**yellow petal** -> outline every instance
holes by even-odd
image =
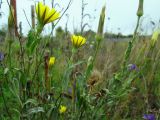
[[[86,39],[84,37],[80,36],[78,36],[72,35],[71,39],[73,46],[77,48],[82,46],[82,45],[86,43]]]
[[[50,18],[47,20],[47,24],[48,23],[52,22],[56,20],[60,17],[60,13],[59,13],[55,11],[55,13],[51,14],[52,15],[48,17]]]
[[[72,34],[71,39],[72,45],[74,40],[73,38],[74,34],[73,36]]]
[[[61,113],[62,113],[66,112],[67,108],[66,106],[62,106],[61,104],[59,111]]]
[[[49,7],[45,5],[41,2],[38,2],[38,5],[36,5],[36,12],[38,19],[38,21],[44,25],[53,21],[59,18],[60,17],[60,13],[55,10],[54,8],[50,9]]]
[[[55,57],[50,57],[49,62],[49,66],[50,66],[54,65],[55,61]]]
[[[48,15],[50,11],[50,8],[47,6],[45,6],[45,13],[44,20],[45,22],[47,18],[48,20]]]
[[[81,37],[79,36],[77,36],[76,45],[78,48],[81,42]]]
[[[77,38],[76,37],[74,34],[71,39],[73,45],[77,44],[75,43],[77,42],[75,42]]]
[[[86,43],[86,39],[84,38],[83,37],[80,45],[81,46]]]
[[[55,14],[56,11],[53,7],[50,11],[50,8],[49,11],[47,15],[46,14],[47,18],[46,16],[45,21],[51,17],[51,16]]]
[[[46,8],[47,7],[43,5],[42,2],[39,2],[39,9],[38,13],[41,20],[43,16]]]
[[[74,46],[77,47],[78,47],[77,44],[79,37],[77,36],[75,36],[74,41]]]

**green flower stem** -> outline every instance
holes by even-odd
[[[37,73],[35,78],[36,80],[34,81],[38,82],[35,84],[37,85],[36,87],[38,90],[37,91],[39,94],[39,90],[38,87],[39,89],[39,84],[38,75]],[[36,57],[35,64],[37,67],[38,63],[38,48],[36,48],[35,55],[36,53]]]
[[[143,76],[144,81],[145,93],[146,91],[145,96],[146,99],[145,102],[147,104],[146,111],[148,114],[149,110],[148,97],[148,90],[147,85],[147,81]]]
[[[73,111],[76,111],[76,100],[75,102],[76,94],[76,79],[72,76],[74,76],[74,73],[72,74],[71,75],[72,81],[71,79],[72,83],[72,106],[73,104],[72,108],[73,106]],[[70,60],[70,65],[72,66],[74,63],[74,56],[77,52],[79,50],[73,47],[72,50],[72,54]],[[72,70],[72,72],[73,72],[73,71]]]
[[[10,119],[14,119],[12,117],[12,114],[9,113],[9,108],[8,108],[6,100],[4,94],[3,89],[0,83],[0,92],[2,97],[3,103],[4,101],[4,106],[8,115]]]
[[[22,68],[25,74],[25,60],[24,55],[23,51],[24,53],[23,47],[20,36],[19,36],[18,40],[19,39],[20,48],[21,60],[21,70]]]
[[[37,37],[41,34],[41,33],[44,27],[45,26],[39,23],[38,24],[36,30],[37,28],[37,35],[36,33]]]
[[[45,50],[45,47],[41,53],[39,62],[38,59],[38,49],[37,47],[35,52],[36,58],[36,65],[35,69],[36,67],[35,72],[33,75],[32,79],[31,79],[33,83],[34,80],[37,76],[38,71],[39,67],[41,64],[42,60],[41,59],[44,54]],[[44,26],[38,23],[38,24],[36,28],[36,32],[35,37],[36,35],[36,40],[38,40],[41,33],[44,27]],[[35,45],[38,46],[38,45],[39,44]],[[45,46],[46,48],[46,43]],[[30,68],[29,66],[28,68]],[[29,70],[28,69],[28,71],[29,71]],[[36,83],[35,84],[36,86]]]
[[[145,98],[146,98],[145,102],[147,105],[146,110],[147,114],[149,112],[149,108],[148,95],[148,89],[147,85],[148,85],[147,81],[144,77],[143,75],[146,74],[147,70],[151,68],[147,67],[151,64],[151,60],[152,56],[151,56],[153,53],[154,47],[152,46],[151,45],[147,54],[147,57],[145,59],[143,69],[143,73],[141,73],[143,77],[145,90]]]
[[[11,64],[11,43],[12,45],[11,41],[9,41],[8,52],[9,63],[9,67],[10,71],[12,67]]]
[[[73,69],[73,67],[70,75],[70,78],[72,90],[72,110],[75,111],[76,111],[76,100],[75,102],[76,98],[75,100],[76,96],[76,79],[72,76],[74,76]],[[78,49],[74,47],[73,46],[71,53],[72,51],[71,55],[70,59],[69,57],[68,65],[66,69],[68,70],[71,66],[73,66],[75,61],[74,60],[74,55],[77,53]],[[67,81],[67,87],[65,84],[66,87],[65,88],[69,87],[68,86],[69,81]],[[62,87],[62,92],[64,90]]]
[[[129,60],[131,52],[133,47],[133,43],[135,42],[136,38],[139,25],[141,16],[138,16],[137,23],[133,36],[133,37],[131,41],[129,41],[127,51],[126,49],[125,55],[125,59],[123,65],[123,69],[122,67],[123,72],[123,74],[126,69],[126,65]]]
[[[93,57],[93,59],[92,63],[94,66],[96,58],[100,47],[101,40],[99,41],[97,41],[97,45],[95,53]]]
[[[71,65],[73,64],[74,56],[77,51],[78,50],[74,47],[73,46],[71,56],[69,62],[70,66]]]
[[[88,79],[91,74],[92,71],[95,64],[96,59],[98,52],[100,48],[100,44],[102,40],[97,40],[96,43],[96,48],[95,52],[93,56],[93,61],[92,59],[91,63],[87,68],[85,75],[85,81]],[[102,38],[101,37],[101,39],[102,39]]]

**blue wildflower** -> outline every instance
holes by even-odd
[[[1,51],[0,53],[0,60],[1,62],[4,58],[4,55]]]
[[[70,87],[68,90],[68,94],[72,94],[72,89]]]
[[[155,115],[153,114],[144,114],[143,119],[148,120],[156,120],[155,117]]]
[[[134,64],[129,64],[128,66],[128,70],[133,71],[134,70],[138,70],[136,65]]]

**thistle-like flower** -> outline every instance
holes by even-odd
[[[72,43],[75,48],[79,48],[80,47],[86,43],[86,39],[84,37],[80,36],[72,35],[71,40]]]
[[[67,108],[66,106],[62,106],[61,104],[59,111],[61,114],[66,112]]]
[[[55,62],[55,57],[50,57],[49,62],[49,67],[53,66]]]
[[[39,23],[43,26],[48,23],[52,22],[56,20],[60,17],[60,13],[55,10],[54,8],[51,9],[47,6],[42,4],[44,3],[41,2],[40,1],[36,7],[36,12],[38,20]]]

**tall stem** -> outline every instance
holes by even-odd
[[[73,106],[73,110],[74,112],[76,108],[75,104],[76,100],[75,102],[76,94],[76,78],[74,76],[74,71],[73,69],[71,76],[72,81],[71,79],[72,83],[72,102]],[[73,62],[74,58],[74,54],[75,54],[77,50],[74,48],[72,48],[72,54],[70,60],[70,65],[73,65],[74,60]]]
[[[96,58],[98,53],[99,47],[100,49],[100,43],[102,42],[98,41],[95,53],[94,55],[92,64],[94,65],[95,63]]]
[[[126,69],[126,65],[129,59],[131,52],[131,51],[133,47],[133,43],[135,42],[136,38],[139,25],[140,21],[140,16],[138,16],[136,27],[134,32],[133,37],[131,41],[129,41],[127,51],[126,49],[125,55],[125,59],[123,65],[123,74]]]

